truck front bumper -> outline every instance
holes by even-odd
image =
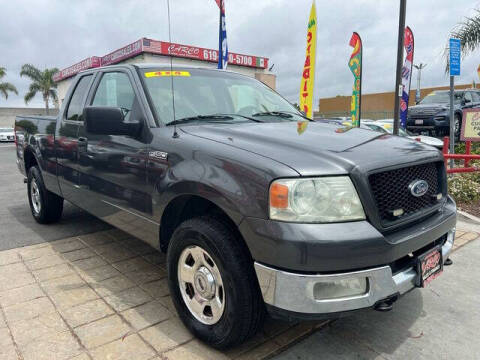
[[[383,300],[397,297],[406,293],[416,286],[417,272],[414,266],[409,267],[393,274],[391,266],[382,266],[359,271],[345,272],[326,274],[305,274],[288,272],[272,268],[255,262],[255,269],[264,301],[275,309],[277,313],[287,313],[289,317],[306,318],[314,318],[318,315],[328,315],[323,317],[333,317],[337,314],[359,309],[372,307]],[[441,249],[444,261],[452,250],[455,234],[455,227],[447,233],[446,240]]]

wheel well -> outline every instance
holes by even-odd
[[[24,153],[25,171],[28,176],[28,172],[31,167],[37,165],[37,161],[31,149],[26,149]]]
[[[246,245],[235,223],[222,209],[212,202],[202,197],[191,195],[184,195],[176,198],[169,203],[162,216],[160,227],[160,248],[163,252],[167,251],[168,245],[172,235],[176,228],[184,221],[195,217],[207,215],[213,216],[220,220],[232,229],[238,239],[240,239]]]

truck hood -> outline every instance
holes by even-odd
[[[410,106],[409,109],[409,113],[422,114],[428,115],[437,113],[442,112],[449,109],[450,108],[449,103],[433,103],[431,104],[419,104],[414,106]],[[458,104],[454,104],[454,109],[455,109],[462,107]]]
[[[442,160],[442,156],[439,151],[429,146],[424,145],[417,141],[358,128],[340,127],[335,125],[304,121],[302,122],[218,124],[191,125],[182,127],[183,132],[206,139],[224,144],[258,154],[286,165],[297,171],[301,176],[307,176],[350,173],[355,168],[365,171],[401,164],[419,162],[430,159],[435,160]]]

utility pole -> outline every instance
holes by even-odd
[[[393,134],[397,136],[399,132],[400,118],[400,97],[402,96],[403,88],[401,81],[403,62],[404,43],[405,31],[405,22],[406,4],[406,0],[400,0],[399,23],[398,37],[397,58],[396,75],[395,96],[394,119],[394,124]]]
[[[420,100],[421,96],[421,71],[428,65],[424,63],[418,63],[420,64],[416,64],[412,65],[417,69],[417,83],[416,96],[415,100],[417,104]]]

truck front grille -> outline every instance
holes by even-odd
[[[380,219],[383,226],[387,225],[400,219],[439,204],[436,195],[443,192],[443,187],[441,181],[441,168],[444,166],[442,162],[433,162],[424,164],[375,173],[369,176],[369,180],[371,188],[377,207]],[[415,180],[425,180],[428,184],[428,192],[422,196],[418,197],[413,196],[409,187]]]

